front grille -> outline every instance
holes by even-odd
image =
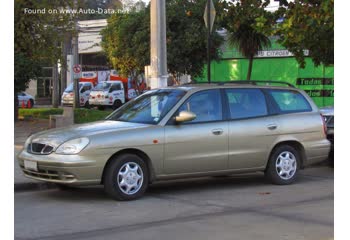
[[[27,151],[31,153],[37,154],[41,154],[45,155],[49,154],[53,151],[53,147],[49,145],[45,144],[37,143],[32,143],[28,145]]]

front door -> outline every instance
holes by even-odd
[[[165,146],[164,169],[166,174],[198,173],[202,172],[215,171],[227,169],[228,161],[228,122],[223,120],[222,104],[220,90],[207,90],[195,93],[178,109],[177,114],[181,111],[190,111],[196,114],[196,118],[192,121],[179,124],[171,121],[165,128]]]

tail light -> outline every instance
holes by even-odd
[[[327,127],[324,116],[323,117],[321,113],[320,115],[322,120],[323,126],[324,135],[327,136]]]

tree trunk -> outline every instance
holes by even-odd
[[[253,56],[250,56],[249,59],[249,65],[248,69],[247,78],[248,81],[251,80],[251,76],[253,63]]]
[[[15,89],[14,94],[14,122],[17,122],[18,120],[18,95]]]

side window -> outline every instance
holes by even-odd
[[[303,95],[297,91],[289,90],[270,90],[268,91],[276,103],[281,113],[296,112],[303,112],[312,111],[312,109],[310,105]]]
[[[115,90],[121,90],[121,84],[116,84],[115,86]]]
[[[222,120],[222,107],[220,91],[218,90],[208,90],[206,91],[202,91],[194,94],[178,109],[178,113],[182,111],[190,111],[196,114],[196,118],[188,123],[208,122]]]
[[[258,89],[226,89],[225,91],[229,107],[230,117],[232,119],[238,119],[265,116],[268,114],[265,98],[264,94]]]

